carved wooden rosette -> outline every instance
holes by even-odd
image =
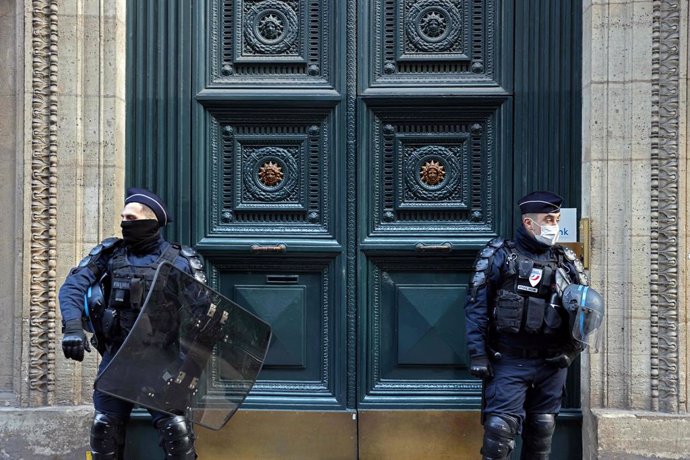
[[[31,275],[30,298],[30,352],[29,363],[30,405],[51,405],[54,401],[56,330],[56,249],[57,143],[57,51],[58,34],[57,0],[33,0],[31,12],[32,29],[31,53],[32,57],[31,110],[32,135],[31,164],[31,244],[30,248],[31,258],[30,269]]]
[[[679,171],[678,148],[679,127],[680,3],[676,0],[659,0],[653,2],[652,95],[651,208],[651,279],[650,283],[651,297],[651,395],[652,409],[668,412],[677,412],[679,407],[678,327],[678,175]]]

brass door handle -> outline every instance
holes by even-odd
[[[252,253],[285,253],[287,248],[285,244],[281,243],[276,245],[264,245],[254,244],[249,248]]]
[[[435,252],[442,253],[449,253],[452,249],[452,244],[448,242],[444,243],[436,244],[428,244],[419,242],[415,246],[416,252],[425,253]]]

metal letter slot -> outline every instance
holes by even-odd
[[[297,284],[299,281],[299,275],[266,275],[266,284]]]

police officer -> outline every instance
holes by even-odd
[[[168,242],[162,237],[161,230],[172,220],[163,199],[146,189],[129,188],[121,216],[122,239],[108,238],[95,247],[68,275],[59,292],[59,300],[63,323],[62,349],[66,358],[82,362],[85,351],[91,350],[82,326],[86,292],[105,292],[102,322],[94,327],[101,332],[92,342],[103,355],[98,371],[99,375],[110,362],[134,324],[159,264],[166,260],[181,270],[205,282],[201,261],[193,249]],[[92,459],[123,459],[126,425],[134,404],[95,390],[93,397],[95,412],[90,435]],[[195,459],[196,455],[191,424],[184,416],[172,416],[149,409],[159,434],[159,441],[168,459]]]
[[[582,264],[571,250],[558,245],[561,197],[551,192],[536,191],[517,201],[523,218],[513,240],[493,239],[479,252],[465,308],[467,340],[470,357],[470,374],[484,380],[482,417],[484,432],[481,454],[483,459],[507,459],[514,447],[516,435],[523,434],[522,459],[548,459],[555,425],[555,418],[560,409],[568,367],[584,346],[572,337],[568,314],[561,304],[557,287],[574,283],[586,285],[587,279]]]

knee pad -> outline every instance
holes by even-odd
[[[552,436],[556,428],[555,414],[528,414],[524,424],[522,436],[523,440],[523,455],[526,458],[543,458],[547,459],[551,449]]]
[[[184,416],[173,416],[164,418],[155,423],[159,434],[159,441],[166,454],[166,459],[187,460],[192,460],[197,458],[194,446],[195,437],[190,423]]]
[[[90,442],[92,458],[95,460],[116,460],[121,459],[124,454],[125,428],[124,422],[119,418],[102,413],[97,412],[94,417],[92,424],[90,435]]]
[[[485,460],[504,459],[508,458],[515,445],[515,439],[518,428],[518,419],[509,415],[488,414],[484,423],[484,432],[483,445],[480,452]]]

